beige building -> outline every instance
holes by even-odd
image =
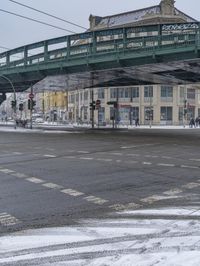
[[[112,119],[117,119],[119,124],[124,125],[130,125],[135,124],[135,119],[139,118],[141,124],[166,125],[182,125],[188,121],[192,117],[196,117],[200,115],[200,92],[199,88],[193,85],[181,86],[157,85],[150,85],[146,86],[115,87],[109,88],[97,88],[93,89],[93,99],[96,104],[97,99],[101,102],[100,106],[94,110],[94,120],[96,124],[112,124]],[[69,110],[69,120],[73,122],[82,122],[87,123],[91,122],[91,115],[90,104],[92,101],[92,89],[86,89],[72,92],[69,95],[68,112]],[[115,107],[115,102],[117,106]]]
[[[190,117],[196,117],[200,115],[200,111],[199,90],[197,85],[177,86],[171,86],[164,84],[162,85],[132,86],[128,87],[96,88],[92,90],[87,89],[80,91],[74,91],[69,93],[68,98],[68,119],[73,122],[91,122],[91,116],[90,103],[97,100],[101,100],[101,105],[98,109],[94,111],[94,117],[95,123],[111,124],[113,119],[119,123],[125,125],[134,124],[136,118],[139,118],[141,124],[148,124],[163,125],[170,124],[177,125],[186,123]],[[90,30],[97,30],[121,27],[131,27],[145,25],[152,25],[164,23],[191,23],[197,21],[179,10],[174,6],[175,0],[162,0],[159,5],[110,16],[103,17],[90,15],[89,19],[90,23]],[[106,104],[113,101],[113,104]]]

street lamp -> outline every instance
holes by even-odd
[[[1,77],[8,81],[10,84],[13,90],[14,96],[14,100],[15,104],[13,108],[14,112],[14,118],[15,122],[14,126],[15,130],[17,126],[15,125],[17,125],[16,120],[16,92],[14,86],[12,82],[9,78],[4,75],[0,75],[0,77]]]

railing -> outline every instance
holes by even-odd
[[[138,55],[142,53],[149,52],[156,53],[154,52],[170,49],[175,49],[193,46],[194,47],[199,45],[200,41],[199,36],[200,36],[198,28],[193,28],[185,32],[181,30],[179,33],[162,34],[161,29],[161,25],[156,26],[129,28],[123,28],[93,32],[87,32],[80,34],[66,36],[35,43],[4,52],[0,54],[0,69],[19,67],[26,67],[37,64],[44,64],[55,61],[71,61],[80,58],[97,58],[103,55],[115,54],[116,55],[131,53]]]

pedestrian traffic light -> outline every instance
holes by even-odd
[[[90,110],[95,110],[95,103],[96,105],[95,101],[92,101],[90,104]]]
[[[13,110],[16,106],[16,100],[12,100],[14,101],[11,101],[11,106]]]
[[[22,102],[21,104],[20,102],[19,107],[19,111],[23,111],[23,107],[24,107]]]
[[[96,100],[96,102],[95,105],[96,103],[96,107],[98,110],[101,106],[101,100],[97,99],[99,100]]]

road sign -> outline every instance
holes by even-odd
[[[30,99],[33,99],[34,98],[34,94],[32,93],[30,93],[29,96]]]

